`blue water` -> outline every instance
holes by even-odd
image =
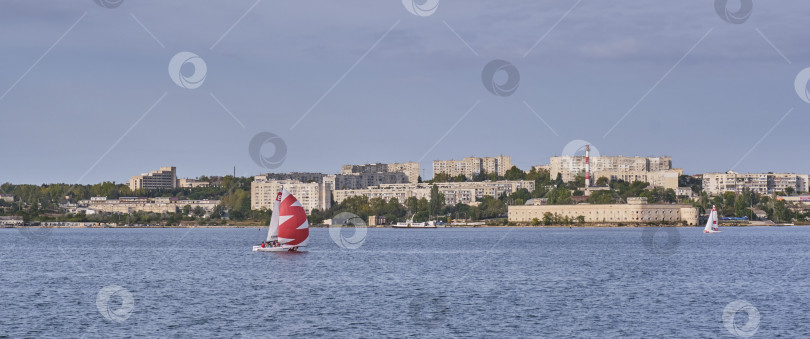
[[[0,289],[2,293],[0,337],[223,337],[246,336],[279,337],[376,337],[387,336],[470,337],[517,336],[562,337],[691,337],[734,338],[723,322],[724,308],[737,300],[749,303],[760,314],[754,337],[810,337],[810,286],[808,279],[810,228],[794,227],[725,228],[720,234],[703,235],[700,228],[645,229],[493,228],[410,230],[370,229],[355,250],[338,247],[326,229],[313,229],[308,253],[252,253],[249,248],[264,238],[265,229],[61,229],[25,232],[15,229],[0,229]],[[732,331],[753,321],[747,312],[731,313]],[[341,236],[351,238],[353,229],[346,229]]]

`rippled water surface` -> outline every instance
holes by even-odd
[[[642,229],[496,228],[413,230],[369,229],[359,249],[340,248],[326,229],[313,229],[311,245],[304,254],[252,253],[251,246],[262,240],[267,229],[65,229],[25,232],[15,229],[0,229],[1,336],[22,337],[230,337],[234,336],[307,337],[361,337],[400,336],[465,337],[520,336],[564,337],[733,337],[732,333],[762,337],[807,337],[810,333],[810,288],[807,257],[810,251],[810,228],[795,227],[727,228],[720,234],[703,235],[701,228]],[[346,229],[341,236],[351,238],[353,229]]]

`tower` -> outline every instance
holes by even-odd
[[[589,145],[585,145],[585,186],[586,188],[591,186],[590,173],[590,150]]]

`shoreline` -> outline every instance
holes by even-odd
[[[426,227],[400,228],[396,229],[459,229],[482,228],[649,228],[662,227],[685,228],[702,228],[705,226],[661,225],[618,225],[614,224],[612,225],[462,225],[430,228]],[[195,225],[191,226],[114,226],[96,227],[74,226],[6,226],[1,228],[12,229],[43,228],[66,229],[180,229],[197,228],[220,229],[259,228],[267,228],[267,225],[235,225],[231,226],[211,225]],[[720,227],[801,227],[810,225],[780,224],[769,224],[765,225],[728,225]],[[385,226],[365,226],[368,228],[395,229],[395,227],[387,225]],[[325,225],[311,225],[310,228],[322,228],[327,229],[331,226]],[[349,229],[353,226],[345,226]],[[343,226],[332,226],[335,227],[345,227]]]

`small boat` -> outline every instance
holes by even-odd
[[[405,222],[399,222],[391,226],[394,228],[437,228],[436,221],[416,222],[413,221],[413,216]]]
[[[305,210],[299,201],[291,194],[282,188],[278,193],[274,204],[266,241],[260,245],[252,247],[254,252],[297,252],[299,247],[307,246],[309,239],[309,233],[308,222]]]
[[[704,229],[704,233],[717,233],[722,232],[719,230],[718,223],[718,216],[717,211],[715,206],[713,204],[712,212],[711,212],[706,225]]]

